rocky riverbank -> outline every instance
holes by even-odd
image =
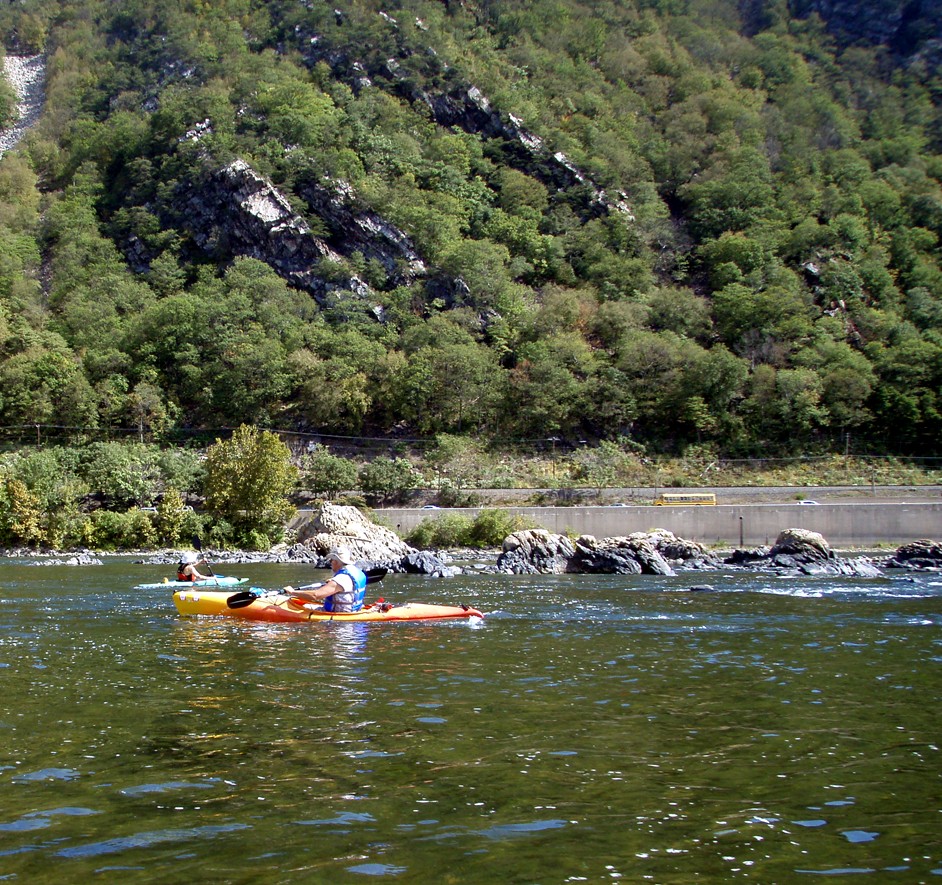
[[[575,539],[536,528],[508,535],[499,551],[423,551],[412,548],[389,529],[371,522],[355,507],[325,504],[316,512],[297,543],[281,545],[265,553],[207,549],[207,558],[214,563],[304,563],[324,569],[329,566],[326,556],[331,547],[346,545],[363,567],[382,567],[393,573],[447,577],[463,574],[631,574],[674,575],[681,571],[704,572],[734,569],[770,571],[779,574],[836,575],[878,578],[891,569],[942,569],[942,543],[924,539],[904,545],[886,557],[839,555],[821,534],[796,527],[783,530],[772,546],[734,549],[724,555],[662,529],[609,538],[583,535]],[[35,551],[20,549],[6,554],[41,564],[90,565],[101,564],[100,554],[84,551],[38,556]],[[141,561],[175,567],[180,551],[167,550],[145,555]]]

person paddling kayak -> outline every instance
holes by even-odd
[[[192,582],[209,580],[210,576],[201,574],[196,568],[196,564],[200,559],[198,554],[192,552],[188,552],[183,554],[178,565],[177,580]]]
[[[356,566],[349,550],[344,547],[335,547],[327,554],[333,574],[327,582],[302,586],[298,588],[286,587],[284,591],[300,599],[305,599],[313,609],[317,603],[323,602],[323,611],[347,613],[361,610],[364,602],[367,579],[363,571]]]

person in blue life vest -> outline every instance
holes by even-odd
[[[314,609],[322,602],[324,611],[342,613],[359,611],[363,606],[365,596],[366,574],[354,564],[354,558],[346,547],[335,547],[327,554],[333,576],[324,583],[306,585],[298,588],[288,587],[284,588],[285,592],[298,598],[308,600],[307,608]]]
[[[204,580],[210,580],[211,576],[201,574],[195,566],[201,558],[195,553],[191,552],[187,552],[182,555],[178,565],[177,576],[177,581],[183,581],[192,582]]]

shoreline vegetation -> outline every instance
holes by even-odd
[[[335,544],[354,544],[358,561],[389,566],[395,571],[444,576],[455,563],[476,562],[480,571],[494,570],[485,563],[495,559],[498,564],[508,551],[521,547],[539,547],[545,543],[597,547],[633,545],[648,542],[674,551],[677,561],[698,560],[715,567],[720,563],[741,564],[766,555],[763,545],[696,542],[659,527],[601,538],[571,529],[558,535],[506,508],[476,510],[473,516],[458,509],[431,514],[410,532],[395,533],[384,521],[382,511],[364,513],[355,507],[324,502],[313,514],[308,530],[289,531],[287,539],[264,551],[235,547],[207,549],[207,558],[217,565],[315,563]],[[110,550],[81,547],[61,549],[18,547],[0,549],[0,557],[27,560],[34,564],[100,565],[103,558],[134,558],[138,564],[176,566],[181,552],[192,548],[187,544]],[[910,548],[909,556],[924,556],[929,548],[934,558],[942,547],[928,535],[905,542],[832,545],[823,535],[803,529],[787,528],[784,520],[777,544],[792,534],[814,538],[813,546],[826,551],[829,558],[863,557],[874,561],[900,559],[900,554]],[[202,540],[192,540],[202,550]]]
[[[0,456],[0,546],[18,549],[129,551],[180,547],[196,535],[214,549],[237,549],[263,552],[295,540],[289,528],[299,511],[326,502],[351,506],[365,512],[393,506],[429,508],[429,518],[402,538],[419,549],[499,546],[508,534],[527,526],[501,506],[583,506],[616,503],[650,503],[659,490],[738,488],[745,494],[789,495],[792,503],[815,498],[822,487],[841,487],[841,497],[855,493],[874,499],[884,486],[905,490],[942,486],[942,470],[933,467],[934,459],[912,460],[841,455],[760,461],[724,460],[706,446],[681,458],[659,459],[637,454],[627,445],[608,442],[536,453],[494,452],[468,438],[441,436],[423,454],[407,451],[357,460],[333,454],[325,445],[292,450],[278,433],[244,424],[206,449],[163,447],[154,443],[94,442],[84,446],[23,447]],[[480,508],[472,518],[454,513],[452,508]]]

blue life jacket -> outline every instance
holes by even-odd
[[[353,612],[361,610],[364,603],[367,580],[364,572],[354,565],[350,565],[343,568],[334,574],[334,578],[339,575],[347,575],[353,580],[354,588],[352,592],[340,591],[324,599],[323,604],[324,611],[331,612]]]

